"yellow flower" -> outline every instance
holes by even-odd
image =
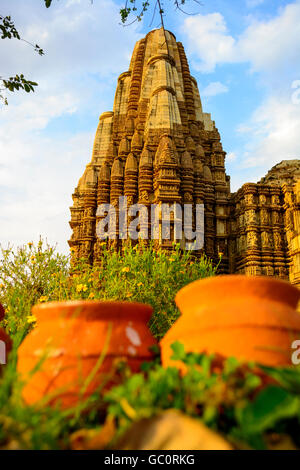
[[[136,285],[139,287],[143,285],[143,284],[144,283],[140,282]]]
[[[96,295],[92,292],[90,293],[88,298],[93,299],[95,296]]]
[[[92,277],[91,279],[90,277],[88,280],[89,283],[92,283],[93,281]]]
[[[73,247],[71,247],[70,250],[71,253],[75,252],[75,248]]]
[[[32,242],[29,242],[28,245],[30,249],[32,249],[30,248],[34,245],[33,244]]]
[[[56,277],[56,273],[52,273],[51,276],[52,277]]]
[[[78,284],[76,287],[76,291],[79,292],[86,292],[88,289],[86,285],[84,284]]]
[[[32,323],[36,323],[37,320],[35,316],[31,314],[32,315],[27,316],[27,321],[29,324]]]
[[[3,283],[0,284],[0,289],[4,289],[4,287],[5,287]]]
[[[174,262],[176,260],[173,258],[169,258],[169,259],[170,262]]]
[[[132,296],[134,294],[130,293],[127,293],[126,296],[128,298]]]
[[[106,244],[106,242],[102,242],[101,241],[100,246],[105,246]]]
[[[130,270],[130,268],[128,267],[124,267],[122,270],[122,272],[129,272]]]
[[[42,302],[47,302],[48,301],[48,297],[46,296],[41,296],[39,300],[42,304]]]

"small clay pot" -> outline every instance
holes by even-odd
[[[47,396],[49,405],[60,403],[63,408],[69,408],[88,396],[105,383],[105,388],[120,382],[120,377],[116,374],[109,378],[109,374],[113,374],[114,366],[117,360],[125,359],[133,372],[139,371],[141,363],[153,357],[148,348],[156,343],[147,327],[152,311],[150,306],[138,303],[128,302],[98,301],[72,301],[68,302],[53,302],[40,304],[32,308],[32,313],[37,317],[37,326],[25,339],[18,350],[18,370],[26,384],[23,390],[23,397],[26,403],[32,404]],[[29,374],[40,361],[39,369],[33,375]],[[99,365],[98,361],[102,354],[103,359]]]
[[[283,366],[292,365],[291,361],[292,351],[291,346],[293,341],[300,338],[300,316],[296,309],[300,296],[300,291],[287,282],[266,277],[251,277],[239,275],[222,275],[193,282],[179,291],[175,300],[182,314],[161,341],[163,366],[174,366],[176,362],[171,360],[172,352],[170,347],[173,342],[180,341],[184,345],[187,352],[205,352],[209,354],[216,353],[224,357],[235,357],[240,360],[253,361],[266,365],[275,366]]]
[[[1,364],[2,366],[7,363],[8,355],[12,347],[12,342],[10,338],[6,333],[3,328],[0,328],[0,371],[1,369]],[[0,321],[2,321],[4,317],[5,312],[3,307],[0,303]]]

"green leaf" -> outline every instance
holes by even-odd
[[[249,389],[255,389],[259,387],[261,385],[262,381],[260,377],[253,374],[250,374],[246,377],[245,382],[245,386]]]
[[[185,352],[183,344],[178,341],[176,341],[171,345],[171,349],[172,349],[174,354],[173,355],[171,358],[171,359],[176,360],[180,360],[184,359],[186,355]]]
[[[52,0],[45,0],[45,4],[46,8],[49,8],[51,6]]]
[[[242,429],[243,429],[246,434],[259,434],[270,428],[278,421],[284,418],[289,418],[298,416],[300,406],[300,402],[298,397],[292,395],[287,391],[277,386],[273,385],[262,390],[256,398],[254,402],[249,404],[239,412],[237,417]]]
[[[229,375],[235,371],[238,367],[239,366],[239,362],[236,358],[232,357],[230,357],[226,359],[224,366],[224,372],[223,370],[224,376],[225,376]]]
[[[300,367],[280,368],[274,368],[266,366],[259,366],[262,370],[277,381],[285,388],[293,393],[300,393]]]

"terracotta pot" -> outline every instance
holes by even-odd
[[[131,302],[71,301],[69,302],[53,302],[42,304],[33,307],[32,312],[37,318],[37,326],[25,339],[19,348],[18,365],[18,370],[27,382],[23,390],[23,398],[29,404],[35,403],[47,395],[49,404],[55,404],[59,402],[65,408],[75,405],[81,398],[89,395],[106,382],[113,369],[113,365],[118,359],[125,358],[131,368],[135,373],[139,370],[141,363],[152,358],[149,347],[154,345],[155,341],[147,327],[152,311],[151,306]],[[100,356],[106,351],[105,355],[88,386],[86,381],[98,363]],[[121,380],[115,373],[106,384],[106,388]],[[37,372],[30,376],[30,372],[40,360],[40,367]],[[87,386],[85,393],[82,389]]]
[[[239,275],[223,275],[193,282],[179,291],[175,300],[182,314],[161,341],[163,366],[181,365],[171,360],[172,352],[169,346],[177,340],[184,344],[186,351],[195,352],[217,353],[225,357],[233,356],[240,360],[255,361],[262,364],[275,366],[290,365],[292,352],[291,345],[295,339],[300,339],[300,316],[296,309],[300,295],[300,291],[287,282],[266,277],[251,277]]]
[[[8,354],[12,348],[12,344],[11,340],[4,330],[4,329],[0,327],[0,371],[1,369],[1,365],[3,365],[7,363]],[[4,317],[5,312],[3,307],[0,303],[0,321],[2,321]]]

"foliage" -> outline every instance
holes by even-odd
[[[37,86],[37,83],[25,79],[23,74],[19,75],[21,76],[17,75],[6,80],[3,80],[4,87],[10,90],[11,91],[22,89],[29,93],[31,91],[35,92],[34,91],[34,86]]]
[[[125,245],[122,253],[103,246],[103,257],[100,265],[93,268],[82,260],[70,270],[69,257],[58,254],[55,248],[40,240],[37,245],[30,243],[23,247],[2,249],[0,257],[0,302],[5,306],[6,316],[2,324],[13,339],[14,347],[7,365],[2,368],[3,375],[0,379],[0,447],[34,449],[70,449],[73,433],[105,429],[106,419],[113,420],[116,430],[113,442],[128,429],[130,425],[141,418],[151,417],[164,410],[179,409],[221,433],[238,447],[262,449],[268,447],[269,436],[290,436],[299,448],[300,422],[300,371],[298,367],[277,368],[241,363],[233,358],[225,360],[208,355],[186,353],[181,343],[173,343],[174,360],[184,362],[186,369],[184,376],[176,367],[162,368],[159,353],[153,362],[144,364],[140,373],[132,375],[127,368],[122,369],[123,383],[104,395],[101,389],[72,410],[64,411],[47,407],[24,406],[21,396],[22,385],[16,371],[17,349],[24,337],[36,323],[30,312],[33,304],[50,300],[89,299],[124,299],[150,303],[155,308],[150,328],[160,338],[178,315],[173,299],[179,288],[196,278],[213,275],[216,270],[207,259],[194,259],[188,251],[182,254],[177,246],[170,252],[156,251],[151,247]]]
[[[105,429],[105,422],[113,422],[114,433],[105,447],[113,446],[132,424],[143,418],[151,418],[164,410],[173,409],[181,410],[186,414],[205,423],[209,427],[224,435],[237,448],[267,449],[270,436],[289,436],[299,448],[300,412],[300,399],[297,391],[283,387],[277,382],[267,384],[267,378],[255,364],[240,363],[232,357],[226,360],[202,354],[185,353],[183,346],[177,342],[172,346],[174,352],[173,359],[182,361],[188,369],[184,375],[175,367],[163,368],[158,354],[153,363],[144,363],[141,373],[131,374],[125,369],[122,384],[105,393],[99,390],[84,402],[69,410],[62,411],[58,408],[31,406],[25,406],[21,398],[22,385],[16,372],[18,333],[15,337],[15,346],[0,382],[0,448],[17,449],[67,449],[71,447],[74,434],[98,433]],[[275,371],[278,377],[286,374],[287,369],[268,368],[268,375]],[[293,382],[300,376],[299,368],[289,369],[289,375],[294,375]]]
[[[0,15],[0,20],[3,24],[0,24],[1,35],[1,39],[4,39],[9,38],[7,39],[15,38],[20,40],[20,36],[14,25],[13,21],[12,21],[10,16],[3,17],[5,16]]]
[[[40,240],[37,245],[30,243],[15,249],[11,247],[4,248],[0,246],[0,300],[6,311],[4,325],[10,335],[14,335],[19,331],[26,335],[33,323],[31,313],[32,306],[42,300],[44,296],[48,296],[53,290],[57,289],[60,280],[66,279],[68,275],[69,263],[68,257],[57,253],[55,248]]]
[[[2,249],[2,259],[0,259],[0,301],[6,309],[6,316],[5,325],[10,333],[14,334],[18,330],[23,329],[26,325],[30,326],[34,321],[30,312],[32,305],[39,302],[86,299],[119,300],[137,301],[150,304],[154,310],[150,326],[153,333],[158,338],[163,336],[178,316],[178,311],[175,305],[174,298],[176,293],[180,288],[194,280],[208,276],[214,275],[216,270],[208,259],[204,258],[197,260],[192,258],[191,252],[181,253],[177,245],[172,252],[156,251],[152,247],[146,248],[138,245],[134,248],[129,244],[120,252],[107,248],[104,242],[102,264],[97,267],[92,267],[83,259],[73,268],[71,277],[69,273],[69,261],[67,257],[56,253],[55,248],[41,242],[36,246],[31,243],[16,249]]]
[[[103,419],[103,400],[99,391],[73,408],[62,412],[59,408],[26,406],[22,400],[21,393],[23,385],[19,378],[16,370],[17,354],[17,349],[22,337],[20,331],[14,335],[14,348],[9,357],[9,361],[5,368],[3,376],[0,379],[0,448],[13,449],[27,449],[42,450],[68,448],[72,432],[83,427],[91,427],[96,428]]]
[[[124,6],[120,10],[121,21],[125,25],[131,13],[136,17],[133,22],[137,21],[141,21],[145,13],[152,7],[153,9],[153,17],[156,11],[161,15],[165,15],[165,9],[163,8],[163,4],[161,0],[141,0],[141,3],[137,0],[126,0]],[[188,0],[174,0],[173,3],[174,7],[186,14],[190,14],[182,10],[182,6],[186,4]],[[44,0],[46,8],[49,8],[51,5],[53,0]],[[198,0],[192,0],[196,3],[201,4]]]
[[[32,46],[36,52],[40,55],[44,55],[43,49],[37,44],[33,44],[22,38],[17,30],[15,25],[10,16],[6,16],[0,15],[0,27],[1,39],[15,39],[23,41]],[[12,92],[22,89],[28,93],[34,92],[34,88],[38,85],[36,82],[26,79],[23,74],[16,74],[15,76],[7,78],[0,77],[3,87],[0,87],[0,91],[7,89]],[[0,100],[2,100],[4,104],[8,104],[7,98],[0,94]]]
[[[227,439],[234,443],[237,447],[263,449],[267,447],[269,433],[288,434],[299,444],[300,418],[300,398],[297,390],[287,390],[277,383],[266,385],[266,378],[255,364],[240,363],[233,358],[224,360],[220,369],[220,359],[202,354],[185,353],[182,344],[177,342],[172,345],[174,360],[179,360],[187,366],[187,371],[183,376],[176,367],[163,368],[157,360],[152,366],[147,365],[145,373],[132,375],[126,382],[110,391],[104,398],[109,403],[108,412],[117,420],[118,436],[123,434],[133,422],[156,415],[163,410],[178,409],[193,417],[201,419],[208,426],[226,435]],[[289,369],[276,369],[270,367],[267,372],[271,374],[276,371],[278,378],[288,372],[299,380],[300,372],[299,368]]]
[[[103,242],[102,253],[102,265],[86,273],[85,279],[81,276],[76,283],[76,291],[80,290],[80,285],[87,286],[87,292],[80,292],[80,298],[88,298],[91,294],[91,290],[95,295],[95,299],[131,300],[150,304],[154,308],[154,313],[151,319],[150,326],[153,334],[158,338],[162,337],[178,317],[178,311],[174,302],[174,298],[179,289],[196,279],[214,275],[216,271],[209,260],[204,257],[195,261],[190,252],[181,252],[178,245],[170,253],[162,250],[155,251],[153,247],[145,248],[141,244],[134,247],[129,243],[119,252],[109,249]]]
[[[121,23],[125,25],[128,21],[132,13],[134,18],[130,25],[136,21],[141,21],[148,9],[152,7],[153,11],[151,26],[157,12],[160,16],[161,20],[161,25],[164,29],[164,22],[163,18],[166,13],[161,0],[141,0],[141,3],[137,0],[126,0],[125,5],[120,10]],[[32,46],[39,55],[44,55],[43,49],[37,44],[33,44],[21,37],[15,25],[10,16],[6,16],[0,15],[0,39],[15,39],[23,41]],[[0,92],[4,91],[6,89],[11,92],[18,91],[21,89],[27,92],[27,93],[34,92],[34,87],[39,85],[34,81],[26,79],[23,74],[16,74],[15,76],[7,78],[0,77],[0,81],[2,85],[0,88]],[[188,0],[174,0],[175,9],[189,15],[192,13],[185,12],[182,8]],[[6,105],[8,104],[7,98],[0,93],[0,100]],[[52,5],[52,0],[44,0],[45,7],[48,8]],[[197,0],[192,0],[199,4],[201,3]]]
[[[160,16],[161,20],[161,24],[164,28],[164,22],[163,18],[165,15],[167,10],[163,6],[162,0],[141,0],[140,2],[137,0],[126,0],[124,7],[120,9],[120,13],[121,19],[122,24],[126,24],[129,19],[131,14],[135,17],[130,24],[134,23],[136,21],[141,21],[146,12],[152,7],[153,10],[152,15],[151,27],[155,16],[157,12]],[[187,0],[174,0],[173,4],[176,10],[179,10],[185,14],[190,15],[188,12],[184,11],[182,7],[189,1]],[[196,3],[200,5],[201,3],[197,0],[192,0]]]

